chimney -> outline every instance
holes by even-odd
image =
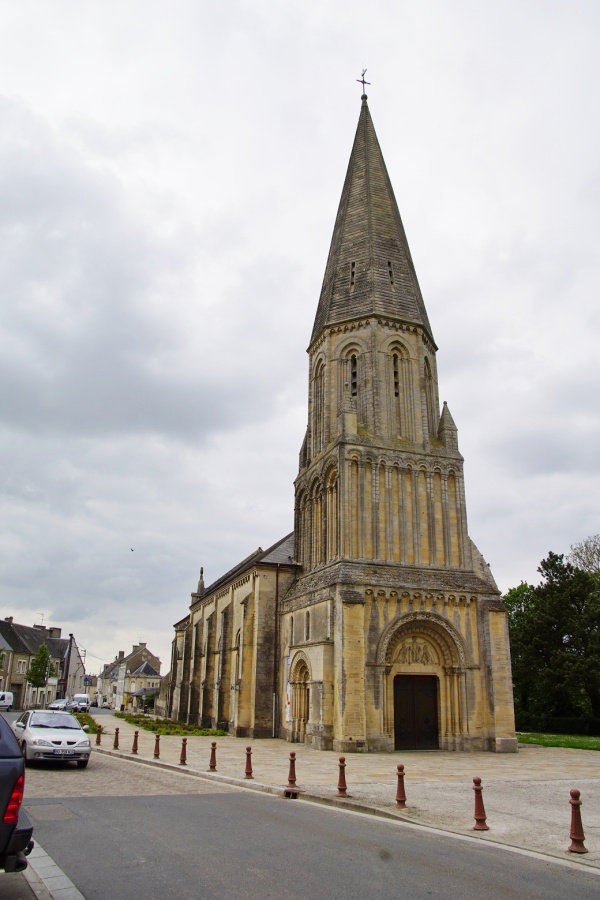
[[[48,634],[49,638],[57,639],[61,637],[61,628],[59,627],[50,627],[46,630],[48,630]]]
[[[147,647],[147,643],[145,642],[140,642],[139,645],[139,649],[144,649]]]
[[[124,651],[120,650],[119,652],[118,650],[118,660],[122,660],[124,657]]]
[[[10,617],[5,617],[5,621],[12,625],[13,621],[13,616],[8,616]]]

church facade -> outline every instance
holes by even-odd
[[[261,548],[206,589],[202,577],[187,614],[175,627],[170,687],[164,698],[165,712],[174,718],[220,727],[243,737],[279,736],[314,747],[345,752],[404,749],[516,751],[507,615],[491,572],[468,534],[463,469],[456,428],[446,402],[440,412],[435,343],[399,212],[365,95],[338,211],[309,349],[308,423],[295,484],[295,531],[264,552]]]

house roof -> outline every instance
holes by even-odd
[[[69,643],[69,639],[49,637],[44,630],[28,626],[14,624],[13,627],[30,653],[34,656],[44,643],[47,647],[51,657],[63,659],[68,651]]]
[[[158,659],[154,653],[145,646],[136,645],[129,654],[124,655],[120,658],[117,658],[103,667],[100,678],[117,678],[119,668],[124,664],[126,664],[137,655],[145,652],[156,659]],[[146,664],[145,661],[142,665]],[[151,667],[154,672],[155,670]]]
[[[0,634],[0,650],[6,650],[10,651],[13,649],[9,642],[6,640],[2,634]]]
[[[139,676],[160,677],[159,673],[146,661],[134,671],[130,673],[132,677],[133,676]]]
[[[432,333],[400,214],[368,107],[367,96],[363,95],[360,116],[337,214],[311,341],[311,345],[326,326],[374,315],[423,326],[433,343]]]
[[[0,620],[0,634],[14,652],[31,655],[35,655],[43,643],[47,645],[51,658],[63,659],[68,649],[69,639],[49,637],[46,630]]]

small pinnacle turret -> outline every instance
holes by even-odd
[[[449,450],[458,451],[458,445],[457,428],[449,409],[446,401],[444,401],[438,429],[438,436],[444,445]]]

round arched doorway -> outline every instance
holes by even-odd
[[[310,673],[308,663],[302,657],[293,668],[290,681],[291,695],[291,711],[292,741],[301,742],[305,740],[307,724],[309,720],[310,712]]]
[[[380,641],[379,661],[382,666],[384,705],[383,716],[384,732],[392,739],[395,750],[461,749],[463,739],[468,733],[466,701],[465,661],[461,638],[451,624],[438,616],[414,613],[401,617],[387,628]]]

